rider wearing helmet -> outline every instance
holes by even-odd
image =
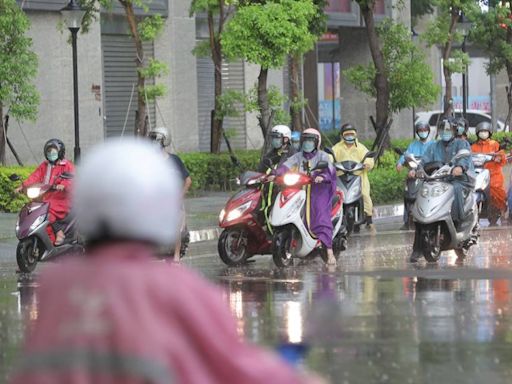
[[[463,117],[459,117],[459,118],[455,120],[456,127],[457,133],[456,131],[456,136],[459,138],[467,140],[467,134],[469,126],[469,124],[467,120]]]
[[[333,228],[329,209],[324,209],[330,205],[336,189],[336,177],[335,170],[328,154],[320,149],[321,141],[321,136],[318,130],[313,128],[309,128],[303,131],[301,138],[301,151],[289,158],[279,167],[275,173],[277,175],[281,175],[285,173],[289,170],[295,170],[299,172],[308,173],[321,161],[329,163],[329,168],[314,172],[314,184],[310,186],[311,190],[310,194],[311,198],[310,210],[306,215],[309,219],[308,225],[310,230],[321,242],[327,251],[327,263],[331,265],[336,265],[336,260],[333,253],[332,246]]]
[[[490,174],[490,202],[492,207],[496,213],[490,215],[489,220],[491,225],[495,225],[500,216],[505,214],[507,207],[507,195],[504,186],[504,176],[501,168],[506,164],[506,157],[504,151],[500,150],[500,144],[491,138],[493,131],[492,125],[488,122],[480,122],[476,127],[477,140],[471,147],[472,151],[476,153],[497,154],[494,158],[494,162],[489,162],[485,164],[485,168],[489,170]]]
[[[272,128],[270,135],[271,141],[271,149],[263,157],[258,168],[258,171],[263,173],[268,171],[270,169],[275,169],[296,152],[292,144],[292,133],[289,127],[282,125],[277,125]]]
[[[77,178],[74,199],[78,224],[89,245],[86,257],[67,259],[44,270],[41,277],[41,290],[38,297],[41,310],[26,339],[23,356],[11,384],[56,383],[198,383],[261,383],[266,382],[297,383],[306,377],[269,353],[240,339],[231,313],[222,296],[220,290],[186,267],[154,262],[157,247],[171,244],[178,228],[182,193],[179,173],[150,145],[135,139],[116,139],[95,148],[84,158]]]
[[[461,150],[471,151],[468,141],[457,137],[457,123],[454,118],[450,117],[441,120],[438,125],[438,130],[437,134],[440,139],[428,146],[422,158],[421,163],[425,164],[433,162],[449,163],[456,154]],[[469,198],[473,198],[471,191],[474,187],[474,170],[470,155],[455,161],[454,167],[452,171],[453,179],[452,184],[454,188],[455,196],[452,207],[452,216],[458,229],[463,220],[467,215],[464,208],[465,204],[465,195]],[[410,261],[415,263],[421,255],[420,249],[413,249]],[[416,177],[416,171],[412,169],[409,173],[409,177]]]
[[[189,171],[187,169],[180,158],[175,154],[170,153],[165,149],[170,146],[171,141],[169,132],[164,126],[151,129],[148,133],[148,138],[159,145],[163,152],[165,158],[169,159],[174,167],[179,171],[183,185],[182,193],[184,197],[186,195],[192,183]],[[184,208],[182,214],[181,236],[178,238],[174,247],[174,260],[179,261],[185,254],[188,247],[190,236],[186,225]]]
[[[337,162],[350,161],[360,162],[369,150],[361,143],[357,140],[357,131],[354,125],[350,123],[342,124],[340,131],[341,140],[332,148]],[[374,228],[372,219],[373,209],[373,204],[370,195],[370,185],[368,177],[368,173],[374,166],[374,160],[371,158],[367,158],[364,162],[365,170],[361,173],[363,204],[364,202],[364,211],[366,215],[366,225],[369,230]],[[355,233],[359,231],[359,225],[354,228]]]
[[[300,149],[301,133],[298,131],[293,131],[291,135],[291,139],[293,147],[296,152],[300,151]]]
[[[430,132],[430,124],[423,122],[419,122],[415,124],[415,133],[418,139],[415,140],[410,143],[405,153],[405,154],[401,155],[397,163],[396,168],[399,173],[402,170],[405,159],[406,154],[412,154],[417,158],[421,158],[428,147],[432,142],[428,140]],[[404,210],[404,225],[400,228],[403,230],[409,230],[409,212],[406,210]]]
[[[60,140],[55,138],[47,141],[44,146],[43,151],[45,159],[38,167],[15,191],[20,192],[34,184],[50,184],[54,186],[51,190],[45,193],[42,200],[49,203],[49,221],[53,230],[49,234],[55,245],[59,245],[63,243],[65,238],[64,230],[67,225],[66,219],[70,209],[70,197],[69,192],[71,185],[71,181],[69,178],[65,179],[59,177],[64,173],[74,174],[75,169],[73,163],[65,158],[65,144]]]

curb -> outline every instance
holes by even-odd
[[[190,230],[190,243],[194,243],[198,242],[216,240],[218,239],[222,231],[221,227],[212,227],[198,230]],[[374,207],[373,214],[374,219],[382,219],[394,217],[403,216],[404,206],[403,204],[398,204],[394,205],[390,205]]]

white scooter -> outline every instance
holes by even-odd
[[[476,203],[477,203],[479,214],[479,218],[487,218],[490,224],[494,226],[500,217],[500,213],[499,210],[493,207],[490,202],[490,171],[484,168],[485,164],[489,162],[493,162],[498,153],[492,153],[488,154],[480,153],[472,153],[472,160],[475,170],[476,175],[475,192]]]
[[[276,178],[276,184],[281,185],[281,190],[277,197],[272,210],[270,220],[274,229],[273,242],[273,260],[277,267],[286,267],[292,265],[294,258],[304,259],[319,253],[323,260],[327,261],[326,250],[321,248],[321,242],[312,235],[307,227],[307,221],[306,216],[308,212],[306,187],[313,183],[315,175],[314,171],[327,168],[328,164],[324,162],[319,162],[309,175],[300,173],[289,172],[282,176]],[[337,259],[341,251],[345,250],[347,241],[345,228],[342,224],[343,220],[343,192],[337,190],[330,207],[325,207],[330,210],[333,227],[333,249],[334,255]]]
[[[451,208],[455,197],[454,188],[450,180],[454,161],[471,155],[469,150],[460,150],[449,164],[434,166],[431,175],[426,174],[427,166],[418,168],[419,178],[423,180],[412,212],[415,225],[415,236],[411,261],[416,261],[421,255],[429,262],[437,262],[440,257],[441,251],[453,249],[457,255],[459,260],[463,260],[467,255],[470,247],[477,243],[479,235],[478,216],[478,209],[475,198],[474,193],[470,193],[465,199],[464,211],[467,212],[467,216],[457,229],[452,219]]]

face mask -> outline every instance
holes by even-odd
[[[457,129],[458,136],[459,135],[463,135],[465,131],[465,127],[459,126]]]
[[[47,159],[51,162],[55,162],[58,158],[58,152],[56,151],[51,151],[47,153]]]
[[[282,147],[282,139],[280,138],[272,138],[271,144],[274,149],[278,149]]]
[[[356,138],[355,135],[347,135],[343,136],[344,141],[346,141],[348,143],[354,143]]]
[[[300,150],[300,142],[293,142],[293,146],[296,151]]]
[[[485,131],[482,131],[478,133],[478,137],[483,140],[484,140],[488,139],[490,135],[489,132]]]
[[[453,133],[450,131],[443,131],[442,136],[442,140],[446,142],[451,140],[453,137]]]
[[[302,150],[307,153],[311,153],[315,148],[315,143],[312,141],[304,141],[302,145]]]
[[[424,131],[420,131],[419,133],[418,131],[418,136],[420,139],[424,139],[428,138],[429,132]]]

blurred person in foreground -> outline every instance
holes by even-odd
[[[40,275],[39,316],[27,335],[23,355],[11,379],[11,384],[138,383],[319,383],[321,379],[299,374],[279,359],[259,348],[239,340],[233,318],[221,296],[220,290],[181,265],[155,262],[154,251],[158,246],[170,244],[177,232],[182,193],[178,173],[151,144],[130,139],[112,141],[96,148],[84,159],[78,174],[73,200],[79,227],[89,246],[86,256],[66,259],[60,264],[50,266]]]

